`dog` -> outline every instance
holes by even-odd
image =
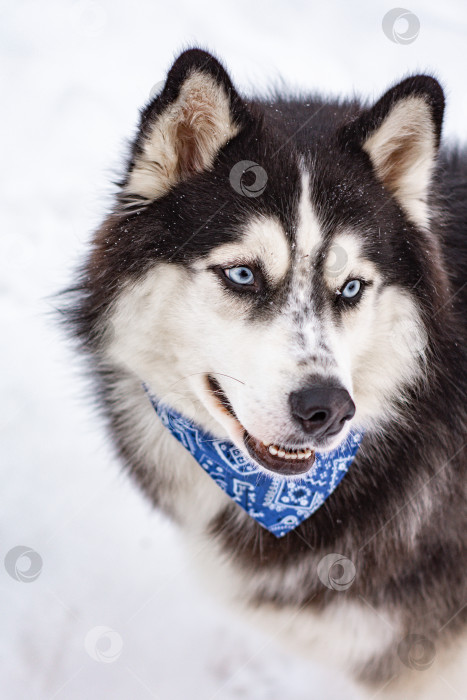
[[[467,289],[467,153],[460,147],[440,148],[444,94],[436,79],[425,74],[408,77],[384,93],[375,104],[282,93],[248,100],[235,89],[224,66],[211,54],[193,47],[176,58],[161,91],[144,107],[112,208],[97,232],[66,302],[65,323],[89,360],[95,395],[119,455],[150,500],[178,524],[196,551],[201,577],[220,596],[302,653],[344,670],[360,685],[364,697],[440,699],[463,697],[467,689],[466,327]]]

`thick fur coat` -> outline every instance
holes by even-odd
[[[208,53],[195,49],[184,52],[172,66],[162,92],[145,107],[113,208],[99,228],[66,308],[66,321],[89,359],[96,395],[121,458],[149,498],[181,525],[196,553],[205,582],[262,623],[277,630],[300,651],[341,662],[371,698],[460,698],[467,688],[466,325],[467,295],[467,157],[464,150],[439,150],[444,104],[443,90],[433,77],[411,76],[385,93],[374,105],[308,96],[247,99],[238,94],[221,64]],[[364,441],[348,474],[320,510],[279,541],[230,501],[161,424],[141,386],[143,380],[164,400],[217,436],[231,440],[245,451],[245,435],[260,444],[329,450],[353,424],[365,430]],[[290,409],[289,394],[317,381],[336,381],[352,398],[356,413],[333,438],[307,438]],[[255,280],[246,290],[228,278],[229,270],[243,266],[251,270]],[[328,554],[341,555],[326,584],[317,571]],[[361,288],[357,300],[343,299],[345,285],[356,278]],[[353,577],[345,583],[346,565],[350,560]]]

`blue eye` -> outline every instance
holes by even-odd
[[[224,270],[227,277],[233,282],[240,285],[252,285],[255,280],[254,275],[250,268],[246,266],[239,266],[230,268]]]
[[[360,280],[356,279],[348,281],[342,289],[341,294],[344,299],[353,299],[357,297],[362,287]]]

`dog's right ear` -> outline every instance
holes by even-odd
[[[440,140],[445,98],[441,87],[434,78],[423,74],[406,79],[385,93],[373,107],[362,111],[360,115],[341,130],[340,135],[346,147],[358,151],[363,150],[368,157],[374,172],[388,192],[392,194],[412,221],[423,228],[429,225],[429,208],[427,203],[432,175],[435,166]]]
[[[187,179],[194,174],[209,169],[220,149],[230,140],[238,134],[249,118],[249,114],[245,104],[235,90],[224,68],[213,56],[203,50],[191,49],[181,54],[170,69],[163,90],[142,112],[139,133],[134,145],[127,176],[123,184],[122,200],[150,202],[164,195],[176,184]]]

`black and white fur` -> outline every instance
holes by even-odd
[[[301,651],[343,664],[370,696],[433,699],[463,696],[467,688],[467,622],[466,391],[467,157],[465,151],[439,151],[444,102],[442,89],[434,78],[418,74],[394,86],[373,106],[308,96],[247,99],[238,94],[221,64],[208,53],[195,49],[184,52],[172,66],[162,92],[145,107],[114,207],[97,233],[67,310],[67,320],[90,358],[96,391],[121,457],[155,505],[179,522],[196,553],[206,582],[255,618],[277,630]],[[357,410],[350,424],[366,431],[359,453],[347,476],[321,509],[279,541],[230,501],[159,421],[142,388],[141,382],[215,435],[233,440],[242,449],[240,426],[265,443],[300,440],[286,397],[315,377],[337,381],[351,394]],[[342,591],[325,586],[317,574],[318,565],[329,552],[351,559],[357,572],[353,584]],[[267,174],[267,185],[259,197],[244,196],[231,186],[231,168],[240,161],[256,162]],[[216,269],[253,262],[261,272],[262,289],[247,296],[227,287]],[[345,309],[338,304],[339,288],[352,275],[368,281],[359,304]],[[238,420],[222,408],[205,379],[214,375]],[[344,264],[336,267],[336,251],[344,254]]]

